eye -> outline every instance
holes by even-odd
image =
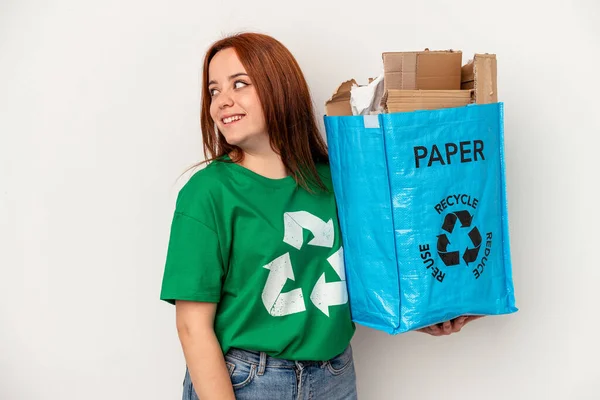
[[[218,92],[218,90],[214,88],[209,88],[209,93],[211,97],[214,97]]]
[[[247,86],[249,84],[241,80],[238,80],[234,82],[234,88],[237,89]]]

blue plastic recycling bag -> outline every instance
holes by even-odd
[[[394,334],[409,331],[467,314],[490,315],[516,312],[510,257],[503,151],[503,103],[495,103],[447,109],[361,116],[324,117],[329,149],[331,169],[343,239],[348,289],[353,321]]]

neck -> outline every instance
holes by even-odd
[[[280,156],[272,150],[269,145],[268,149],[261,152],[244,151],[244,157],[240,163],[244,167],[258,174],[271,179],[281,179],[288,176],[288,172]]]

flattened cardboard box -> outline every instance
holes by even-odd
[[[461,90],[461,75],[462,55],[460,51],[427,51],[420,52],[386,52],[382,54],[384,70],[385,89],[416,90]]]
[[[459,107],[467,105],[473,102],[473,90],[394,90],[390,89],[387,94],[386,109],[387,113],[412,111],[419,110],[431,110],[445,108]]]
[[[352,86],[357,85],[356,81],[353,78],[340,84],[332,96],[326,103],[326,114],[333,116],[352,115],[352,111],[350,101],[351,90]]]
[[[461,89],[474,89],[474,102],[478,104],[486,104],[498,102],[497,87],[497,62],[495,54],[475,54],[474,59],[462,67],[461,72]]]

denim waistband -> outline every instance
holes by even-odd
[[[230,348],[226,355],[236,359],[257,365],[263,368],[267,367],[288,368],[301,368],[313,365],[316,365],[322,367],[326,366],[329,360],[321,361],[310,361],[312,360],[298,361],[282,359],[269,356],[264,352],[246,350],[235,348]],[[341,354],[335,357],[343,356],[352,352],[349,345],[348,348]]]

